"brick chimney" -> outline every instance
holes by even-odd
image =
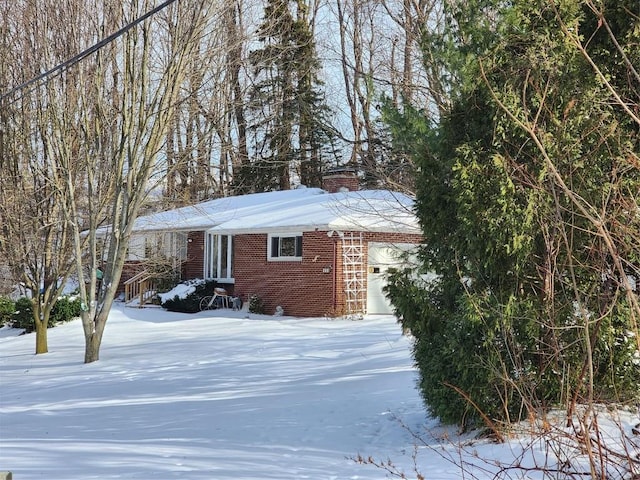
[[[328,170],[323,177],[323,181],[322,188],[329,193],[333,193],[345,191],[355,191],[359,190],[359,181],[356,170],[355,168],[345,167],[339,167]]]

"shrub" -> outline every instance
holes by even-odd
[[[63,296],[58,299],[51,312],[48,324],[49,328],[58,323],[71,321],[71,320],[80,316],[81,312],[81,303],[78,297]]]
[[[628,304],[621,301],[592,324],[590,332],[590,352],[585,348],[580,321],[571,303],[567,302],[564,309],[557,307],[553,316],[545,316],[544,305],[537,298],[523,294],[502,299],[492,292],[471,289],[461,290],[461,282],[443,280],[427,285],[416,282],[408,272],[393,272],[386,290],[403,327],[414,335],[413,356],[420,375],[418,386],[431,413],[447,423],[459,423],[464,427],[490,426],[488,421],[512,422],[566,403],[568,398],[584,399],[588,395],[586,361],[592,362],[594,399],[604,402],[637,402],[640,397],[640,365],[637,360],[637,346],[626,322],[630,315]]]
[[[172,299],[166,300],[162,305],[162,307],[171,312],[195,313],[201,310],[199,306],[201,297],[194,292],[186,297],[182,298],[177,295]]]
[[[249,298],[249,304],[248,309],[250,313],[260,314],[264,314],[265,309],[263,300],[256,294],[252,294]]]
[[[215,282],[211,281],[203,282],[201,281],[195,284],[195,290],[184,298],[177,295],[170,299],[166,300],[162,303],[162,307],[169,311],[185,313],[195,313],[200,311],[200,301],[204,296],[212,294]]]
[[[15,309],[11,318],[13,328],[20,328],[25,329],[27,333],[35,330],[35,327],[33,317],[33,305],[31,299],[24,297],[20,297],[15,303]]]
[[[0,327],[6,324],[11,324],[12,316],[15,310],[15,302],[7,297],[0,297]]]
[[[160,273],[157,278],[157,292],[165,292],[169,291],[180,283],[179,277],[175,274],[164,274]]]
[[[47,327],[52,328],[58,323],[67,322],[80,316],[81,310],[81,303],[79,299],[75,297],[63,296],[58,299],[50,314]],[[11,323],[14,328],[20,328],[25,329],[27,333],[34,331],[35,329],[33,317],[33,305],[32,300],[26,297],[22,297],[16,301],[8,322],[6,323]]]

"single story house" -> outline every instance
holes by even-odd
[[[199,278],[212,279],[245,302],[252,295],[260,296],[267,312],[274,312],[277,306],[282,306],[285,315],[300,316],[336,316],[359,313],[381,314],[391,312],[391,308],[383,294],[384,274],[388,267],[398,265],[401,260],[398,253],[414,247],[423,240],[414,209],[414,201],[405,194],[384,190],[359,190],[355,172],[339,171],[325,177],[323,189],[299,187],[288,191],[277,191],[214,199],[195,205],[144,216],[137,219],[129,249],[129,265],[143,266],[146,259],[159,255],[173,260],[183,280]],[[133,275],[134,270],[130,269],[124,273],[124,280]]]

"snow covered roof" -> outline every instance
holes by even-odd
[[[402,193],[383,190],[366,190],[332,193],[316,188],[298,188],[293,190],[268,192],[216,199],[190,206],[140,217],[135,221],[134,232],[207,230],[226,234],[279,232],[284,231],[335,230],[376,231],[410,233],[420,233],[418,222],[413,212],[414,200]]]

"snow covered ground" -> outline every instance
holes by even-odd
[[[416,374],[410,355],[410,344],[393,317],[366,317],[361,321],[257,316],[228,310],[190,314],[171,313],[157,308],[134,309],[116,305],[107,325],[99,362],[82,364],[84,343],[81,325],[78,320],[49,330],[49,354],[34,356],[34,335],[16,336],[14,329],[0,329],[0,471],[11,470],[15,480],[134,479],[149,480],[376,479],[389,478],[386,470],[354,461],[358,455],[384,461],[389,459],[410,478],[415,478],[414,457],[425,478],[446,480],[462,478],[460,470],[449,458],[459,461],[457,448],[442,437],[446,430],[427,417],[415,386]],[[500,445],[482,441],[467,449],[468,461],[478,463],[476,455],[512,464],[522,450],[519,443]],[[465,478],[493,478],[497,468],[481,462],[479,468],[469,468]]]

